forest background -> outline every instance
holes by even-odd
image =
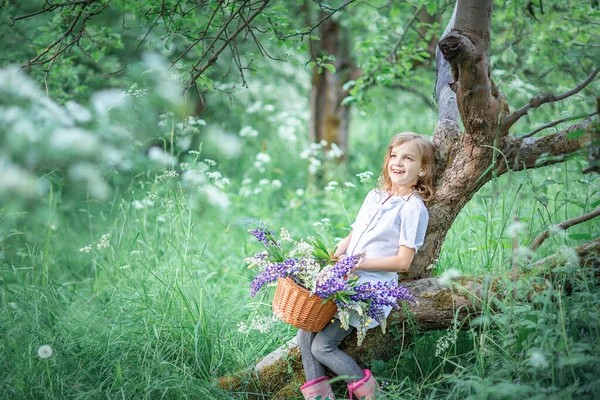
[[[283,381],[266,390],[247,378],[228,390],[215,384],[219,378],[241,372],[294,336],[295,329],[271,317],[270,294],[254,299],[249,297],[250,272],[243,259],[260,248],[245,230],[252,221],[263,221],[275,230],[285,226],[294,237],[318,236],[331,245],[346,234],[366,193],[376,185],[387,142],[398,131],[415,131],[431,136],[437,124],[435,49],[455,6],[450,1],[200,1],[150,0],[142,2],[99,0],[53,2],[37,0],[28,2],[3,1],[0,11],[0,262],[0,396],[4,398],[258,398],[295,397],[280,391]],[[600,194],[594,142],[545,166],[495,175],[472,196],[449,227],[438,258],[424,270],[454,290],[460,290],[460,277],[476,277],[504,295],[486,297],[475,314],[459,314],[444,329],[426,330],[415,321],[389,328],[395,344],[386,358],[368,361],[390,398],[597,398],[600,394],[600,319],[597,258],[581,259],[577,246],[598,243]],[[489,56],[492,78],[515,109],[541,94],[574,92],[563,101],[542,105],[520,120],[511,135],[548,136],[588,118],[597,121],[600,9],[597,1],[540,1],[494,1]],[[585,221],[563,229],[557,224],[584,215]],[[571,131],[571,138],[583,138],[590,127]],[[532,242],[547,231],[549,238],[537,247]],[[335,384],[340,396],[345,396],[343,385]],[[286,359],[290,371],[298,360]],[[538,263],[554,254],[551,264]]]

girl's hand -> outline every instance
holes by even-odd
[[[331,259],[332,261],[337,262],[347,257],[347,255],[345,254],[338,255],[334,254]]]

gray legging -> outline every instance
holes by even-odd
[[[352,327],[347,330],[341,328],[340,320],[336,319],[332,322],[328,323],[322,331],[314,333],[299,329],[297,333],[297,340],[302,356],[302,360],[305,376],[307,381],[311,381],[320,377],[325,376],[325,366],[332,370],[338,376],[343,376],[345,381],[348,383],[354,382],[364,377],[364,372],[356,362],[348,355],[339,349],[339,344],[355,329]]]

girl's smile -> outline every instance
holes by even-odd
[[[421,153],[416,144],[409,142],[405,142],[393,147],[390,153],[390,157],[387,167],[387,171],[392,182],[392,190],[394,195],[405,195],[411,193],[416,183],[422,170]]]

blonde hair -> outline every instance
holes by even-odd
[[[415,186],[415,191],[425,202],[430,201],[433,197],[433,182],[435,171],[435,164],[433,144],[426,138],[414,132],[402,132],[394,136],[388,146],[383,165],[382,172],[379,178],[379,187],[391,195],[392,191],[392,182],[387,168],[390,158],[392,149],[396,146],[409,142],[414,143],[421,153],[421,162],[424,175],[419,177]]]

